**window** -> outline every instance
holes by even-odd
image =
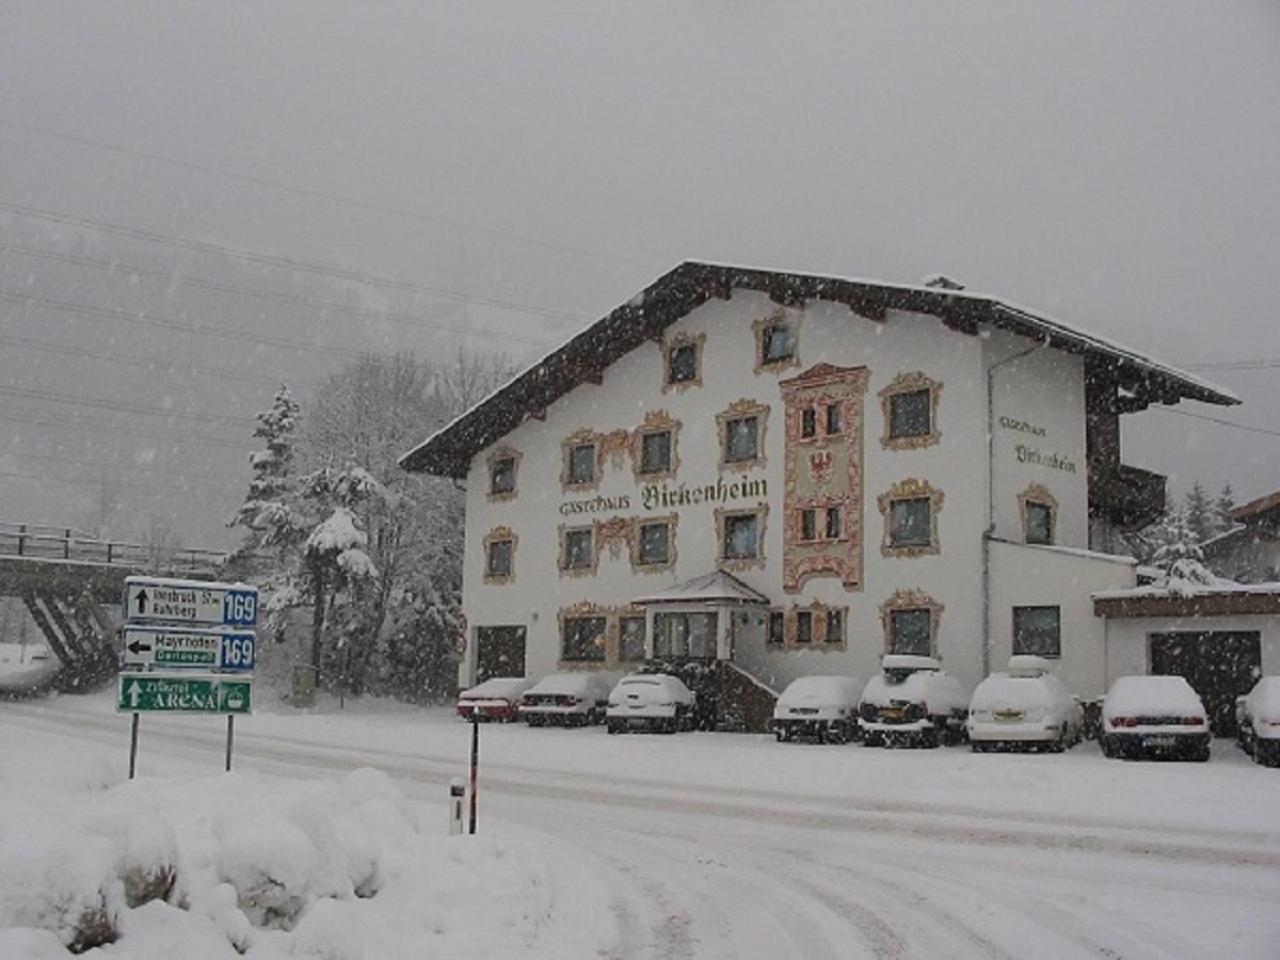
[[[1032,483],[1018,495],[1022,517],[1024,541],[1029,544],[1050,545],[1054,543],[1056,520],[1057,500],[1045,486],[1037,483]]]
[[[826,406],[826,418],[825,431],[827,435],[835,435],[841,433],[842,429],[842,424],[841,407],[839,403],[831,403]]]
[[[593,483],[595,479],[596,448],[594,443],[573,444],[568,448],[567,483],[573,485],[580,485]]]
[[[889,439],[901,439],[928,436],[931,432],[931,396],[929,390],[922,389],[890,396]]]
[[[816,529],[816,509],[808,508],[800,511],[801,522],[800,537],[802,541],[810,541],[815,540],[817,536]]]
[[[601,661],[605,659],[606,617],[567,617],[562,620],[562,645],[561,658],[566,661]]]
[[[705,342],[705,334],[676,333],[661,344],[663,360],[663,377],[662,388],[663,392],[683,390],[701,385],[701,363],[702,349]]]
[[[841,511],[840,506],[826,508],[826,538],[830,540],[839,540],[842,534]]]
[[[1027,502],[1024,509],[1025,539],[1028,544],[1043,544],[1048,545],[1053,543],[1053,511],[1049,505],[1041,503]]]
[[[826,614],[826,628],[824,641],[829,644],[843,643],[845,639],[844,634],[842,609],[829,609]]]
[[[806,439],[815,437],[817,432],[817,416],[815,408],[811,407],[806,407],[801,412],[801,438]]]
[[[490,495],[495,496],[502,496],[512,494],[515,490],[516,468],[516,458],[512,456],[501,456],[493,460],[490,465]]]
[[[778,320],[767,323],[763,328],[761,334],[761,366],[780,364],[792,359],[796,353],[796,338],[793,326],[789,321]]]
[[[722,559],[753,559],[759,556],[759,521],[756,513],[728,514],[724,516],[723,525]]]
[[[641,462],[639,471],[641,475],[666,473],[671,471],[672,433],[668,430],[644,433],[641,439]]]
[[[642,565],[667,564],[670,560],[671,543],[671,523],[665,522],[643,523],[639,528],[638,563]]]
[[[696,380],[698,375],[698,349],[695,343],[682,343],[672,348],[668,353],[667,384],[678,384]]]
[[[941,437],[938,427],[938,405],[942,385],[919,371],[899,374],[879,393],[885,422],[881,442],[886,449],[911,449],[929,446],[938,442]]]
[[[796,612],[796,633],[795,640],[797,644],[807,644],[812,642],[813,636],[813,613],[808,610],[801,610]]]
[[[758,459],[758,417],[752,416],[731,418],[724,420],[724,458],[726,462],[744,462]]]
[[[485,574],[487,578],[508,578],[512,575],[513,541],[509,539],[500,539],[487,542],[486,569]]]
[[[783,610],[770,610],[767,615],[766,644],[780,646],[784,644],[785,616]]]
[[[878,507],[885,519],[881,551],[884,556],[913,557],[939,553],[941,549],[938,534],[938,515],[944,501],[944,492],[931,486],[926,480],[910,478],[899,482],[877,498]]]
[[[1056,606],[1023,606],[1013,608],[1013,644],[1012,651],[1014,655],[1033,655],[1055,658],[1060,657],[1060,608]]]
[[[890,527],[890,545],[894,547],[915,546],[928,546],[931,541],[931,502],[929,498],[896,499],[891,504]]]
[[[696,658],[709,659],[715,657],[718,616],[715,612],[692,612],[688,613],[654,613],[654,657]]]
[[[890,611],[888,652],[892,654],[908,654],[928,656],[932,654],[933,611],[927,608],[895,609]]]
[[[641,661],[645,659],[646,621],[644,616],[625,616],[620,619],[620,661],[629,662]]]
[[[568,571],[588,571],[594,569],[593,528],[581,528],[562,530],[562,541],[561,569]]]

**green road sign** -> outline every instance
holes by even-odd
[[[179,712],[217,714],[249,714],[251,710],[251,681],[224,679],[217,677],[187,677],[150,674],[121,674],[119,678],[117,708],[121,712]]]

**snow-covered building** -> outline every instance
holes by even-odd
[[[1235,527],[1205,542],[1202,547],[1206,563],[1222,575],[1241,582],[1254,583],[1280,580],[1280,490],[1249,502],[1232,510],[1229,515]]]
[[[906,286],[691,262],[681,264],[402,457],[402,466],[466,482],[465,611],[469,622],[463,680],[513,673],[537,676],[569,668],[621,669],[650,657],[706,658],[776,689],[805,674],[873,675],[884,652],[931,654],[970,687],[1016,652],[1057,658],[1063,679],[1080,695],[1100,695],[1110,680],[1105,619],[1094,615],[1092,594],[1136,586],[1134,561],[1112,555],[1120,532],[1152,521],[1164,502],[1164,478],[1120,462],[1119,418],[1154,403],[1239,401],[1209,383],[1050,317],[949,284]]]

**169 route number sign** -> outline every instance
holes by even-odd
[[[206,626],[254,627],[257,621],[258,593],[256,588],[246,584],[230,584],[130,576],[126,581],[124,616],[127,622],[159,622]]]

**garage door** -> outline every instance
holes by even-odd
[[[1261,673],[1260,636],[1258,632],[1182,632],[1151,635],[1151,673],[1159,675],[1178,675],[1186,678],[1202,699],[1209,714],[1214,734],[1218,736],[1234,736],[1236,731],[1235,716],[1235,703],[1237,696],[1248,693]]]
[[[524,626],[490,626],[477,628],[477,683],[496,677],[525,677],[525,652],[526,630]]]

